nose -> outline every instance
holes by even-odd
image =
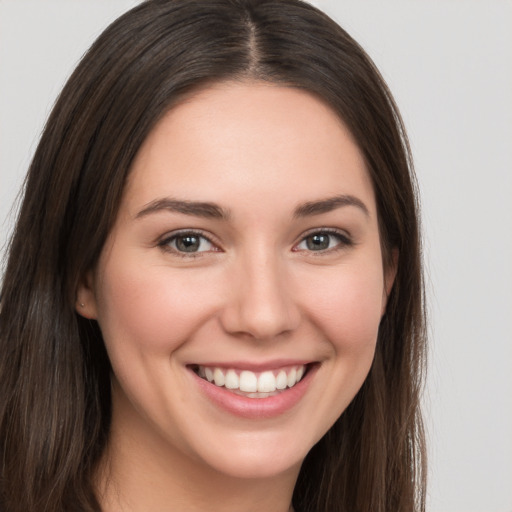
[[[296,329],[300,322],[300,310],[294,296],[287,274],[277,260],[266,255],[253,255],[238,264],[231,276],[229,283],[228,299],[221,313],[221,322],[224,329],[232,335],[249,337],[254,339],[263,340],[273,339]]]

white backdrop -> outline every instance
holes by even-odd
[[[429,512],[512,512],[512,85],[512,4],[511,0],[473,1],[452,0],[436,1],[418,0],[358,1],[322,0],[314,2],[335,18],[366,48],[381,70],[394,93],[408,127],[422,193],[431,323],[431,348],[425,406],[430,448]],[[5,245],[14,217],[9,214],[49,110],[66,77],[90,43],[111,20],[135,4],[137,0],[0,0],[0,246]]]

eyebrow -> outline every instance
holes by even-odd
[[[224,209],[215,203],[173,199],[174,198],[160,198],[152,201],[146,204],[143,209],[136,214],[135,218],[138,219],[157,212],[164,211],[175,212],[198,217],[214,219],[227,220],[230,216],[229,211]],[[293,217],[300,218],[327,213],[339,208],[349,206],[354,206],[360,209],[366,216],[370,215],[367,207],[361,200],[354,196],[348,195],[340,195],[316,201],[311,201],[300,204],[294,211]]]
[[[294,212],[294,217],[299,218],[327,213],[339,208],[349,206],[353,206],[359,208],[368,218],[370,215],[369,210],[363,202],[355,196],[349,195],[340,195],[320,200],[303,203],[296,208]]]
[[[176,212],[188,215],[206,218],[221,219],[226,220],[229,216],[229,212],[214,203],[206,202],[200,202],[174,199],[170,198],[162,198],[147,203],[142,210],[138,212],[135,218],[138,219],[153,213],[164,211]]]

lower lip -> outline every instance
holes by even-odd
[[[276,417],[285,413],[294,407],[304,396],[319,366],[315,365],[308,368],[307,372],[301,381],[291,388],[284,390],[277,395],[264,398],[250,398],[233,393],[223,387],[219,387],[203,379],[191,370],[196,382],[202,391],[211,402],[220,408],[234,415],[245,418],[252,419],[263,419]]]

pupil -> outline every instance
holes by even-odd
[[[323,250],[329,248],[329,235],[321,234],[317,234],[310,236],[307,240],[307,245],[308,249],[315,251],[316,250]]]
[[[187,252],[194,252],[198,249],[200,244],[199,237],[192,235],[187,235],[185,236],[181,236],[176,239],[176,246],[180,251]]]

